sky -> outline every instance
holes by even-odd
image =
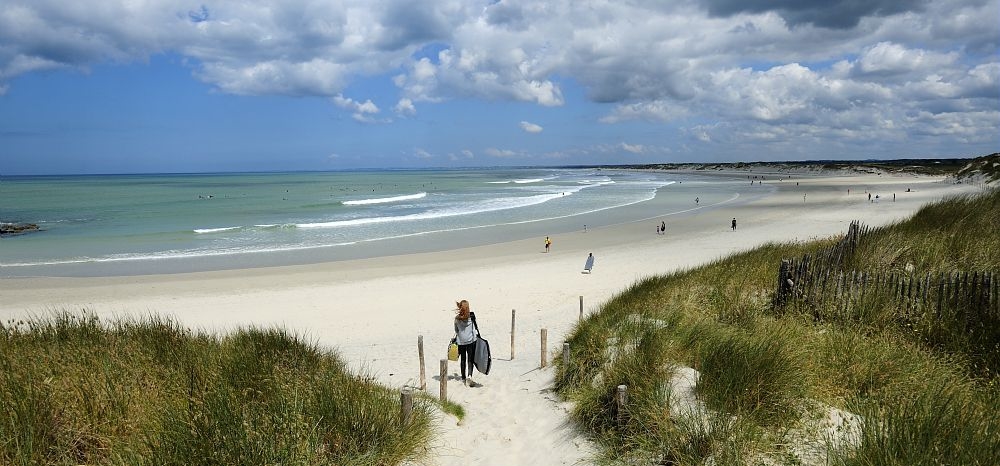
[[[968,157],[1000,152],[1000,0],[484,0],[0,0],[0,175],[328,170],[371,168],[469,167]]]

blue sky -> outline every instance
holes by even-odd
[[[323,0],[256,1],[0,0],[0,175],[102,173],[328,170],[360,168],[607,164],[976,156],[1000,150],[1000,0],[823,0],[799,1],[747,0],[617,1]]]

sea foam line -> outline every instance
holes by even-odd
[[[501,181],[492,181],[486,183],[490,184],[522,184],[535,183],[553,179],[556,177],[549,177],[547,178],[541,178],[521,179],[517,179]]]
[[[565,218],[627,206],[650,200],[657,196],[654,188],[648,196],[631,201],[571,214],[536,219],[432,230],[356,240],[323,244],[253,248],[229,248],[214,250],[165,251],[151,254],[120,254],[98,257],[87,257],[35,262],[0,263],[0,268],[111,262],[124,262],[150,260],[188,259],[192,258],[248,254],[282,252],[319,249],[352,245],[362,243],[456,231],[469,230],[507,225],[525,224]],[[563,195],[537,195],[529,205],[545,202],[550,199]],[[282,224],[272,224],[270,225],[254,225],[258,227],[272,227],[291,228],[297,226],[302,227],[306,225]],[[663,187],[675,184],[674,180],[666,183],[655,183],[655,187]],[[721,203],[731,202],[739,197],[739,193]],[[667,215],[691,211],[695,208],[669,213]],[[384,217],[385,221],[399,220],[399,218]],[[328,226],[323,224],[313,224],[317,226]]]
[[[201,234],[220,233],[218,232],[232,231],[241,229],[242,227],[237,226],[235,227],[208,228],[204,229],[193,229],[194,233]]]
[[[365,205],[387,203],[409,200],[419,199],[424,197],[428,194],[425,192],[421,192],[415,194],[381,198],[364,199],[345,201],[342,202],[343,205]]]

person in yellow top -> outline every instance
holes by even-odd
[[[550,250],[551,244],[552,243],[551,239],[547,236],[546,236],[544,244],[545,246],[545,251],[547,254]]]

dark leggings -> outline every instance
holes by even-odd
[[[466,368],[468,368],[468,376],[472,376],[474,364],[476,341],[468,344],[459,345],[460,364],[461,368],[462,380],[466,379]]]

